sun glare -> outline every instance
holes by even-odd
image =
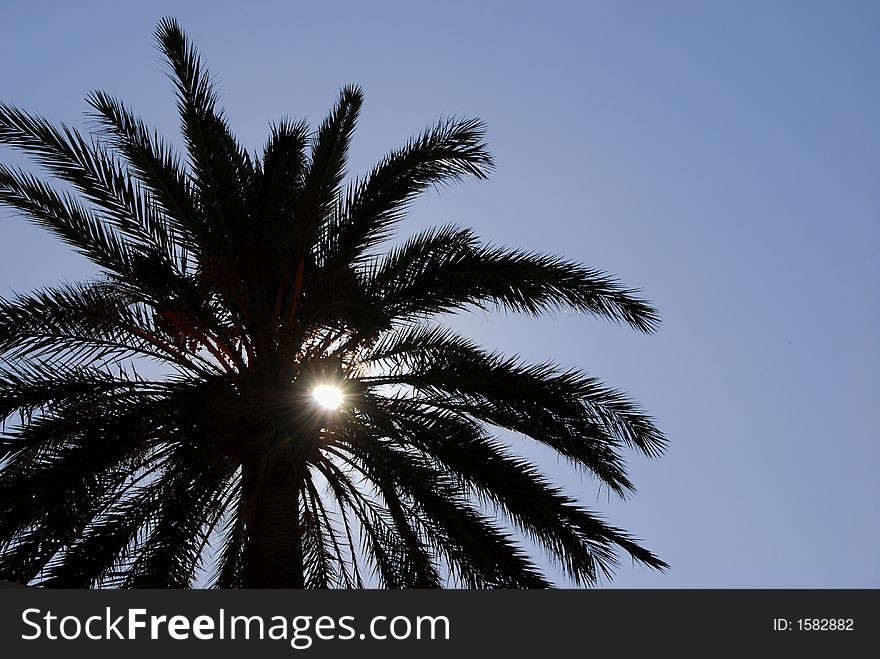
[[[342,402],[343,398],[342,392],[338,387],[330,385],[320,385],[313,389],[312,394],[316,402],[325,409],[334,410],[338,409]]]

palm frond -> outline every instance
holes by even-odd
[[[0,165],[0,202],[20,212],[29,220],[46,229],[101,267],[124,276],[130,274],[134,267],[136,247],[124,239],[110,226],[66,192],[56,190],[20,169]]]
[[[208,73],[194,48],[175,19],[165,18],[160,21],[155,34],[157,45],[167,59],[176,91],[181,122],[181,131],[186,143],[192,174],[202,210],[213,217],[213,222],[205,225],[214,235],[214,252],[231,256],[237,253],[234,246],[249,233],[244,190],[253,185],[255,174],[252,160],[233,137],[222,111],[217,108],[217,97]]]
[[[296,230],[291,221],[304,187],[307,168],[309,164],[306,151],[309,143],[309,132],[307,124],[303,121],[295,122],[284,120],[272,126],[270,137],[263,151],[261,174],[261,185],[254,191],[259,193],[256,198],[257,207],[253,212],[256,219],[262,223],[263,231],[270,234],[265,246],[270,249],[277,246],[272,239],[288,239],[281,243],[289,245]]]
[[[174,253],[164,217],[155,210],[139,185],[133,181],[126,170],[100,146],[87,140],[75,129],[65,126],[58,130],[42,117],[37,117],[7,105],[0,104],[0,142],[20,149],[36,157],[37,161],[60,179],[72,185],[99,209],[100,216],[113,225],[131,241],[139,244],[142,251],[153,251],[171,258]]]
[[[367,177],[350,188],[344,199],[340,198],[335,214],[326,228],[319,248],[320,262],[331,269],[341,263],[355,263],[362,259],[366,251],[388,237],[388,231],[403,215],[412,199],[431,186],[447,184],[471,175],[484,180],[492,169],[493,162],[483,143],[485,127],[478,119],[452,119],[440,122],[382,160]]]
[[[148,521],[148,534],[144,542],[139,544],[136,557],[121,584],[124,587],[178,588],[191,587],[196,571],[202,561],[202,552],[209,530],[218,519],[227,503],[226,499],[228,480],[232,475],[228,466],[216,465],[207,469],[200,461],[201,454],[183,446],[169,459],[170,464],[161,478],[173,481],[164,496],[162,505]]]
[[[659,323],[655,309],[607,274],[552,256],[481,245],[471,231],[450,226],[423,232],[392,251],[368,272],[367,294],[392,317],[406,319],[438,314],[473,306],[483,308],[487,305],[534,315],[565,307],[628,324],[639,331],[652,332]]]
[[[136,551],[138,537],[152,517],[159,512],[166,498],[173,495],[165,480],[154,480],[147,484],[125,488],[112,503],[93,518],[79,538],[56,557],[46,568],[40,586],[52,588],[84,588],[94,586],[115,586],[123,584],[131,557]]]
[[[550,586],[539,570],[510,536],[477,511],[469,500],[453,481],[405,451],[395,450],[372,434],[361,430],[346,444],[345,449],[356,459],[358,467],[376,485],[386,502],[393,499],[399,509],[408,513],[410,524],[415,524],[446,558],[453,573],[470,587],[544,588]]]
[[[618,564],[613,548],[623,548],[635,558],[655,568],[664,568],[665,564],[647,551],[639,547],[617,529],[611,528],[548,482],[534,465],[525,460],[511,456],[500,443],[487,437],[480,426],[451,414],[419,410],[395,400],[387,403],[381,411],[397,431],[396,436],[401,448],[409,446],[421,451],[425,459],[438,461],[451,476],[470,489],[472,495],[502,509],[515,524],[554,556],[574,583],[595,585],[601,573],[610,577]]]
[[[193,185],[178,158],[171,149],[156,133],[152,132],[119,101],[100,91],[95,91],[87,97],[87,101],[95,110],[94,119],[108,131],[107,138],[110,145],[123,155],[139,181],[150,193],[150,199],[166,219],[176,242],[185,250],[196,251],[205,243],[207,229]]]
[[[573,437],[607,444],[611,449],[626,444],[650,456],[660,455],[667,441],[650,418],[622,393],[605,386],[598,380],[574,370],[563,371],[553,364],[527,364],[514,357],[508,358],[481,350],[472,342],[442,328],[419,326],[390,334],[364,355],[362,363],[377,365],[383,372],[377,375],[365,375],[359,381],[373,387],[392,385],[412,387],[428,397],[424,401],[436,406],[465,412],[492,423],[508,418],[512,423],[502,425],[519,432],[529,428],[540,431],[524,433],[535,438],[560,433],[564,443],[555,447],[558,451]],[[571,446],[562,453],[569,455],[577,447]]]
[[[332,208],[338,195],[340,185],[346,173],[345,169],[351,139],[363,101],[363,93],[358,86],[346,86],[340,92],[336,105],[318,129],[311,143],[310,159],[304,177],[304,184],[296,214],[298,223],[297,232],[303,238],[310,237]]]

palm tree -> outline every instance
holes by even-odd
[[[0,104],[0,143],[23,150],[64,186],[56,188],[17,168],[0,165],[0,201],[54,234],[100,267],[100,278],[0,300],[0,419],[7,419],[0,446],[0,578],[52,587],[187,587],[212,566],[211,584],[220,587],[549,587],[550,582],[523,544],[529,542],[576,583],[589,585],[614,572],[620,550],[653,568],[665,569],[661,560],[567,495],[491,434],[501,428],[523,434],[554,451],[621,497],[633,491],[622,453],[629,448],[656,457],[666,445],[661,432],[625,395],[578,371],[524,361],[485,350],[436,321],[440,314],[471,308],[497,308],[534,315],[563,306],[651,332],[659,321],[653,309],[609,275],[560,258],[484,244],[468,229],[449,225],[423,232],[391,248],[379,249],[419,192],[471,176],[484,179],[492,168],[481,121],[445,119],[386,156],[366,177],[345,185],[347,153],[362,101],[360,88],[344,87],[330,114],[313,133],[300,121],[277,122],[261,154],[251,156],[232,136],[205,67],[175,20],[163,19],[156,30],[157,43],[171,67],[187,157],[181,160],[121,102],[99,91],[87,97],[98,127],[92,136]]]

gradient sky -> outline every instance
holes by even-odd
[[[151,36],[163,15],[176,15],[214,72],[233,128],[248,148],[261,147],[270,121],[289,115],[318,122],[346,82],[363,85],[366,101],[352,155],[352,172],[364,172],[379,157],[443,115],[475,115],[485,119],[498,170],[489,182],[469,182],[423,197],[401,228],[403,235],[449,220],[472,227],[486,240],[562,255],[610,271],[654,301],[664,319],[659,333],[648,337],[599,320],[566,314],[538,319],[474,315],[457,318],[456,324],[481,342],[533,359],[580,367],[633,395],[656,419],[672,443],[661,460],[632,459],[635,498],[618,503],[553,460],[545,462],[552,477],[636,536],[673,566],[664,575],[624,562],[612,587],[880,587],[880,433],[877,425],[880,321],[880,83],[880,2],[834,0],[783,2],[262,2],[0,2],[0,100],[82,127],[85,93],[100,88],[122,98],[149,123],[177,139],[173,96]],[[5,209],[0,209],[0,295],[91,275],[88,263]],[[0,161],[20,161],[18,156],[2,149]]]

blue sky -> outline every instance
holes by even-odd
[[[475,115],[485,119],[498,170],[489,182],[469,182],[422,198],[401,228],[403,235],[449,220],[472,227],[485,240],[562,255],[613,272],[657,303],[664,322],[658,334],[647,337],[597,320],[566,314],[536,319],[477,315],[458,318],[457,324],[481,342],[534,359],[577,366],[632,394],[653,414],[672,442],[661,460],[632,459],[632,476],[639,489],[634,499],[618,503],[553,460],[544,461],[552,477],[638,537],[673,566],[665,575],[624,563],[612,587],[880,587],[880,435],[877,430],[880,305],[880,107],[880,3],[851,1],[695,2],[376,2],[0,3],[0,100],[82,127],[88,91],[100,88],[120,97],[167,136],[176,136],[175,104],[151,35],[158,18],[174,14],[197,44],[216,78],[233,127],[248,148],[261,146],[269,122],[286,115],[320,121],[342,84],[359,83],[367,95],[352,158],[355,173],[442,115]],[[93,273],[84,260],[0,208],[0,296]],[[17,155],[3,150],[0,159],[17,162]]]

